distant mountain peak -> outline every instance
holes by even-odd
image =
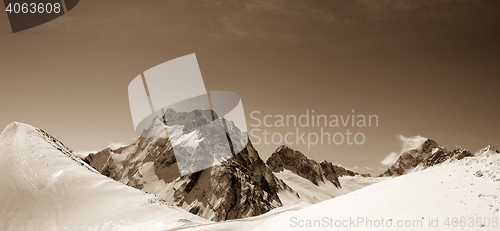
[[[497,149],[491,145],[489,145],[484,148],[477,151],[474,155],[475,156],[488,156],[492,154],[497,154],[499,153],[498,149]]]
[[[319,163],[306,157],[302,152],[293,149],[284,145],[280,145],[276,150],[266,162],[266,163],[273,172],[280,172],[286,169],[308,180],[317,186],[321,182],[329,181],[334,184],[337,188],[341,188],[341,186],[338,177],[348,175],[353,176],[358,174],[343,168],[344,167],[337,166],[328,161],[324,160]]]
[[[427,168],[436,165],[440,164],[448,160],[453,159],[463,159],[461,158],[472,156],[472,154],[466,149],[460,146],[456,146],[452,151],[449,151],[445,148],[438,145],[437,142],[431,139],[427,139],[422,145],[415,149],[409,150],[401,154],[396,162],[391,166],[380,176],[398,176],[403,175],[410,172]]]

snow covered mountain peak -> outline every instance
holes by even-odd
[[[61,142],[42,130],[26,124],[15,122],[8,125],[0,134],[0,196],[0,226],[2,230],[116,230],[120,229],[139,230],[163,230],[180,226],[185,224],[181,219],[198,222],[206,223],[206,221],[184,211],[156,203],[155,197],[107,178],[99,174],[75,155]]]
[[[488,146],[484,148],[477,151],[474,155],[475,156],[484,156],[488,157],[488,156],[497,154],[499,153],[498,149],[497,149],[491,145],[488,145]]]
[[[32,141],[37,141],[36,144],[42,147],[36,147],[39,148],[53,148],[57,150],[61,153],[69,157],[75,161],[86,167],[93,172],[98,173],[89,165],[84,162],[79,158],[73,154],[71,150],[63,144],[63,143],[47,133],[43,130],[27,124],[19,122],[12,122],[4,128],[0,134],[0,144],[6,145],[10,145],[23,144],[17,142],[23,142],[28,143]],[[34,147],[34,144],[30,145]]]
[[[32,131],[36,130],[36,128],[30,125],[14,121],[6,126],[3,130],[2,128],[2,134],[3,132],[8,133],[10,133],[11,136],[14,136],[17,132],[19,128],[22,132],[23,130],[25,131],[32,130]]]

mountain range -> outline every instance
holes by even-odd
[[[84,161],[101,173],[115,180],[154,195],[165,202],[182,208],[194,214],[213,221],[220,221],[257,216],[283,206],[288,206],[300,203],[316,203],[342,195],[385,179],[425,169],[449,161],[459,160],[465,157],[474,156],[467,150],[459,146],[450,151],[438,145],[434,140],[428,139],[419,147],[402,153],[396,162],[378,178],[372,178],[367,174],[360,174],[324,160],[319,163],[308,158],[302,152],[283,145],[277,148],[264,163],[250,140],[241,151],[225,161],[219,161],[216,165],[188,175],[180,176],[174,149],[171,143],[179,143],[178,140],[194,149],[200,148],[200,143],[209,143],[201,147],[211,150],[212,138],[201,133],[193,136],[196,127],[210,122],[210,115],[218,116],[210,110],[195,110],[189,113],[179,113],[169,109],[163,118],[155,118],[152,127],[146,132],[168,131],[178,135],[168,138],[144,138],[152,136],[146,134],[130,145],[114,150],[108,148],[100,152],[88,155]],[[248,135],[239,130],[231,121],[227,121],[227,128],[231,133],[231,137],[242,137]],[[356,178],[357,182],[350,182],[345,189],[338,178],[345,176],[355,176],[366,177],[371,180]],[[194,145],[198,139],[203,141]]]
[[[418,148],[409,150],[402,153],[393,165],[389,167],[389,169],[379,176],[400,176],[408,173],[425,169],[445,162],[449,162],[464,159],[462,158],[468,157],[488,155],[489,152],[498,153],[499,151],[489,144],[486,148],[480,150],[473,154],[461,146],[456,146],[453,150],[449,151],[445,148],[438,145],[437,142],[431,139],[426,139]]]
[[[187,145],[194,149],[193,140],[200,140],[203,135],[193,136],[193,130],[186,131],[182,125],[161,125],[159,129],[175,131],[176,136],[168,138],[139,138],[130,145],[113,150],[109,148],[81,159],[60,141],[42,130],[25,124],[15,122],[0,131],[0,209],[0,227],[4,230],[152,230],[183,229],[210,230],[214,229],[229,230],[276,230],[293,217],[312,218],[321,215],[343,217],[348,215],[379,216],[393,219],[420,216],[427,221],[433,216],[458,215],[494,216],[500,209],[498,190],[500,186],[500,152],[490,145],[473,154],[459,145],[449,152],[429,138],[420,147],[402,153],[397,161],[380,177],[363,176],[327,161],[317,162],[306,157],[302,152],[282,145],[264,162],[249,140],[241,151],[230,158],[203,170],[181,176],[178,169],[172,143]],[[228,122],[228,130],[245,135]],[[214,221],[234,220],[234,222],[213,223]],[[421,203],[429,205],[422,208]],[[430,212],[433,207],[437,212]]]

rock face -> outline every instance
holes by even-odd
[[[452,151],[447,151],[447,149],[438,145],[434,140],[428,139],[419,147],[405,152],[401,154],[397,161],[385,172],[380,176],[398,176],[403,175],[410,172],[427,168],[436,165],[440,164],[448,160],[454,159],[458,160],[472,155],[469,151],[460,146],[456,146]]]
[[[456,146],[452,151],[448,152],[447,152],[445,148],[439,147],[437,149],[433,150],[433,154],[429,157],[425,163],[425,167],[428,167],[443,163],[445,161],[451,159],[457,159],[459,160],[465,157],[473,156],[472,155],[469,151],[464,148],[460,146]]]
[[[306,179],[307,179],[317,186],[319,182],[324,182],[325,179],[327,179],[333,183],[338,187],[340,187],[340,184],[338,180],[338,176],[333,168],[329,168],[330,171],[325,172],[320,164],[313,160],[308,159],[306,156],[299,151],[294,150],[284,145],[282,145],[276,150],[266,162],[270,169],[274,172],[279,172],[287,169]]]
[[[104,167],[105,166],[110,155],[113,151],[109,148],[107,148],[96,154],[90,153],[86,158],[85,156],[84,162],[86,162],[88,164],[92,163],[92,167],[98,171],[101,172]]]
[[[274,172],[280,172],[286,169],[291,171],[317,185],[321,182],[325,182],[325,180],[332,182],[337,188],[341,188],[341,186],[338,177],[343,176],[353,176],[358,174],[339,166],[333,164],[325,160],[319,163],[313,160],[309,159],[299,151],[295,150],[284,145],[282,145],[276,150],[266,162],[270,169]]]
[[[177,135],[166,138],[157,137],[147,138],[142,137],[129,146],[115,150],[106,149],[98,153],[90,155],[84,160],[101,173],[125,184],[155,195],[166,202],[183,208],[192,213],[214,221],[219,221],[249,217],[262,214],[282,205],[277,192],[284,190],[293,191],[284,182],[277,178],[260,157],[250,141],[245,145],[243,150],[226,161],[212,160],[219,162],[211,167],[181,177],[172,144],[180,140],[185,143],[186,147],[195,150],[199,148],[213,152],[217,152],[217,148],[210,144],[212,138],[199,135],[193,135],[193,129],[201,124],[205,124],[210,112],[197,110],[187,114],[183,114],[179,117],[175,115],[173,111],[166,111],[169,119],[166,126],[162,123],[153,123],[160,129],[178,129]],[[228,120],[227,125],[229,133],[237,133],[241,136],[246,136]]]

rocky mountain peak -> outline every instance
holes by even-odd
[[[435,141],[431,139],[427,139],[419,148],[422,152],[422,153],[426,153],[430,152],[435,148],[439,147],[439,146],[436,141]]]
[[[284,144],[280,145],[275,151],[276,152],[281,152],[283,150],[292,150],[291,148]]]
[[[336,187],[341,187],[340,183],[338,179],[339,175],[336,171],[334,165],[328,162],[324,162],[318,163],[316,161],[309,159],[302,153],[289,147],[282,145],[276,150],[266,162],[266,163],[273,172],[280,172],[286,169],[291,171],[317,185],[321,182],[325,182],[327,180],[333,183]]]
[[[219,221],[242,218],[260,215],[283,205],[278,195],[278,191],[293,191],[282,180],[278,179],[266,165],[247,138],[247,134],[239,130],[232,121],[226,121],[228,132],[224,131],[224,127],[216,134],[222,134],[225,138],[230,136],[233,147],[241,147],[239,152],[226,159],[220,160],[215,158],[224,151],[220,145],[215,145],[220,137],[216,137],[209,131],[217,125],[212,123],[212,110],[195,110],[188,113],[180,112],[171,109],[166,111],[165,115],[166,127],[161,123],[159,129],[169,128],[169,138],[150,138],[142,137],[132,144],[120,150],[110,150],[106,149],[96,154],[87,156],[86,160],[103,174],[123,183],[136,188],[155,195],[160,199],[184,209],[192,213],[214,221]],[[194,155],[196,164],[202,161],[218,163],[182,176],[179,174],[181,165],[177,151],[184,146],[187,153],[195,153],[199,150],[210,153],[203,158]]]
[[[171,108],[170,108],[165,111],[165,113],[163,117],[166,122],[167,127],[168,126],[181,125],[185,127],[185,132],[189,132],[196,128],[213,121],[212,116],[212,112],[216,119],[218,118],[216,114],[210,109],[200,110],[201,109],[196,109],[190,112],[178,112]]]
[[[472,156],[472,154],[466,149],[461,146],[455,146],[455,147],[452,152],[454,157],[459,160],[465,157]]]
[[[431,139],[427,139],[420,147],[402,153],[396,162],[385,172],[380,176],[399,176],[413,171],[418,170],[424,169],[432,166],[440,164],[448,160],[453,159],[463,159],[461,158],[472,156],[470,152],[464,148],[460,146],[456,146],[452,151],[449,151],[445,148],[438,145],[437,142]]]

